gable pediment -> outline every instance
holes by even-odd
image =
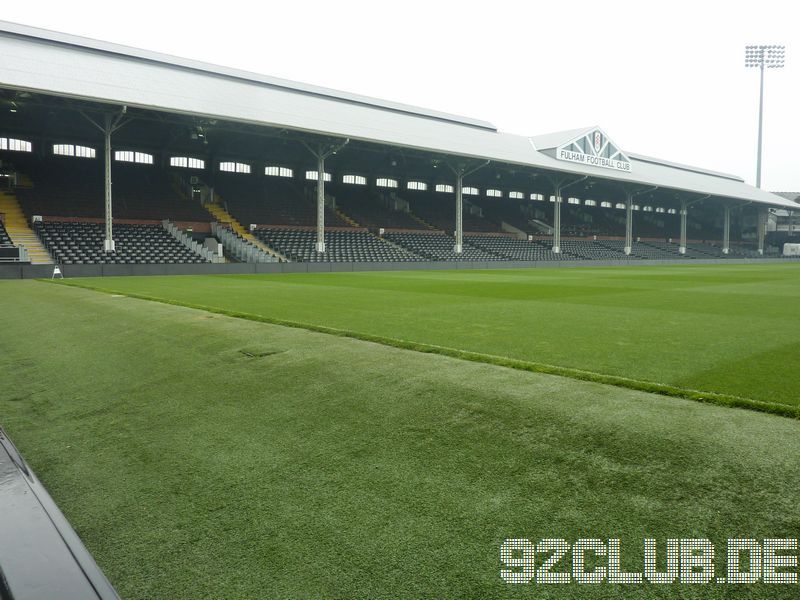
[[[631,162],[628,156],[600,128],[596,127],[584,132],[570,140],[558,146],[555,153],[555,158],[561,160],[627,172],[631,172]]]

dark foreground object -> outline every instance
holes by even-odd
[[[0,600],[40,600],[57,598],[61,600],[119,599],[118,595],[43,486],[28,467],[1,427],[0,430]]]

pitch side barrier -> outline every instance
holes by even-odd
[[[683,265],[698,265],[799,263],[799,258],[720,259],[628,260],[510,261],[462,261],[331,263],[258,263],[192,264],[64,265],[60,267],[63,277],[97,277],[120,276],[242,274],[387,271],[484,269],[553,268]],[[23,279],[52,278],[54,265],[0,265],[0,279]]]

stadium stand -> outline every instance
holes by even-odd
[[[585,237],[598,234],[598,230],[593,223],[593,218],[580,207],[564,204],[562,207],[562,235],[576,237]]]
[[[406,262],[423,260],[419,255],[375,236],[366,231],[353,228],[341,230],[326,230],[325,235],[326,252],[322,254],[315,252],[316,231],[286,228],[260,228],[254,231],[257,238],[269,247],[273,248],[291,260],[306,262]]]
[[[258,262],[262,263],[267,262],[279,262],[279,258],[273,254],[267,252],[256,238],[249,234],[247,238],[236,231],[229,225],[222,225],[218,223],[212,223],[211,229],[213,234],[223,245],[229,258],[233,257],[240,262]]]
[[[605,208],[584,206],[580,209],[587,219],[583,235],[612,236],[624,231],[624,212],[611,208]],[[568,213],[574,213],[574,209],[566,211]]]
[[[602,242],[591,240],[571,240],[562,238],[561,243],[561,247],[562,253],[570,257],[585,260],[620,260],[632,257],[625,256],[622,247],[618,248],[614,245],[609,246]],[[549,248],[551,244],[548,240],[540,240],[539,243],[544,245]],[[633,256],[634,260],[639,257]]]
[[[712,246],[707,246],[703,244],[696,243],[692,244],[687,243],[686,249],[685,258],[725,258],[726,256],[721,251],[721,249],[716,249]],[[679,244],[674,242],[659,242],[649,241],[641,245],[651,247],[664,252],[681,257],[679,250]]]
[[[34,215],[44,217],[36,232],[60,236],[46,241],[67,261],[189,260],[168,247],[176,242],[201,257],[200,245],[216,248],[215,262],[460,260],[467,261],[528,260],[532,261],[757,258],[777,255],[783,243],[775,207],[788,215],[796,209],[797,194],[773,195],[749,186],[739,177],[623,152],[598,126],[531,137],[502,133],[491,123],[408,106],[399,111],[392,103],[311,88],[288,81],[276,86],[250,74],[208,69],[186,69],[186,63],[168,57],[136,86],[110,85],[105,80],[154,67],[149,57],[126,47],[102,53],[83,39],[15,26],[0,31],[0,44],[11,57],[35,50],[53,57],[36,63],[46,74],[11,68],[9,83],[0,93],[0,151],[0,212],[6,215],[6,232],[18,249],[16,262],[30,262],[19,274],[42,272],[52,259],[31,227]],[[612,152],[634,176],[556,162],[559,147],[587,150]],[[175,105],[167,90],[174,75],[195,80],[194,90],[217,90],[203,96],[205,107]],[[136,225],[158,225],[167,220],[175,240],[156,245],[164,251],[151,256],[150,240],[137,234]],[[99,253],[96,233],[101,220],[114,219],[122,253]],[[316,225],[323,213],[328,253],[316,253]],[[69,55],[94,65],[84,73],[60,67]],[[245,92],[263,100],[247,105],[229,100]],[[723,238],[741,244],[723,255],[718,244]],[[464,252],[454,253],[456,229],[465,236]],[[623,254],[625,231],[632,232],[632,255]],[[463,210],[456,210],[456,185],[463,193]],[[687,207],[687,231],[681,232],[681,207]],[[681,255],[675,242],[678,237],[691,241]],[[106,215],[106,184],[114,191]],[[324,180],[324,207],[316,205]],[[101,130],[110,147],[108,165]],[[289,112],[280,108],[287,100],[295,103]],[[208,232],[224,244],[206,242]],[[149,88],[147,99],[136,89]],[[76,94],[88,85],[94,92]],[[129,246],[142,242],[141,252]],[[635,204],[626,212],[626,199]]]
[[[648,259],[652,260],[665,259],[673,259],[682,258],[678,251],[678,247],[674,245],[674,249],[648,242],[641,242],[633,241],[631,248],[631,253],[630,257],[636,259]],[[624,256],[625,240],[603,240],[597,242],[598,245],[619,253]]]
[[[722,252],[722,248],[710,244],[702,243],[687,243],[686,252],[694,257],[702,259],[712,258],[714,259],[731,257]]]
[[[246,228],[251,224],[266,226],[284,226],[309,227],[316,225],[316,207],[295,184],[292,179],[266,177],[260,178],[221,173],[216,178],[214,188],[229,213]],[[336,212],[326,206],[325,213],[326,227],[351,227],[352,225],[339,216]]]
[[[14,245],[5,228],[2,220],[0,220],[0,247],[10,247],[14,246]]]
[[[537,213],[544,219],[544,214],[539,207],[540,203],[502,198],[474,198],[474,203],[482,209],[485,218],[497,223],[506,223],[528,234],[539,233],[539,228],[533,224],[532,220],[536,218]]]
[[[485,219],[491,222],[506,223],[528,234],[538,235],[542,233],[541,223],[549,225],[553,223],[553,203],[548,201],[533,201],[505,198],[482,198],[469,199],[481,208]],[[621,209],[589,205],[585,204],[577,205],[564,202],[562,206],[562,235],[568,237],[619,236],[625,232],[625,211]],[[679,234],[680,217],[676,214],[646,212],[639,210],[634,212],[634,230],[636,236],[662,239]],[[707,228],[690,220],[690,229],[694,238],[705,238],[701,233]],[[719,238],[719,232],[714,233]]]
[[[567,260],[571,257],[553,253],[550,246],[545,246],[535,241],[529,241],[502,235],[467,235],[465,240],[469,245],[505,258],[511,260],[526,261]]]
[[[505,260],[503,256],[474,246],[465,242],[462,254],[456,254],[454,250],[455,241],[452,237],[436,232],[427,233],[421,232],[387,232],[383,237],[417,255],[421,256],[428,260],[465,261],[490,261]]]
[[[114,237],[116,241],[116,252],[111,254],[103,252],[104,225],[95,223],[77,222],[45,221],[34,224],[35,231],[58,264],[180,264],[208,262],[197,255],[180,243],[160,225],[117,224],[114,229]]]
[[[680,215],[642,210],[634,212],[634,243],[630,257],[623,254],[625,210],[590,204],[562,203],[562,253],[552,253],[552,238],[543,234],[552,226],[553,202],[466,195],[463,210],[465,241],[463,254],[454,253],[455,210],[453,193],[405,190],[400,198],[394,190],[334,182],[326,187],[326,254],[315,252],[316,221],[315,182],[290,178],[219,172],[212,176],[217,203],[204,207],[180,191],[185,184],[174,171],[155,166],[114,162],[114,217],[134,223],[116,225],[117,253],[109,256],[102,252],[102,227],[92,221],[104,216],[102,174],[97,162],[52,156],[48,158],[29,157],[22,162],[26,184],[16,188],[19,204],[28,220],[34,215],[45,215],[45,222],[36,226],[36,232],[57,261],[66,263],[207,262],[163,232],[152,221],[193,222],[221,221],[230,225],[226,247],[232,259],[250,262],[294,261],[299,262],[491,261],[508,260],[531,261],[678,259],[756,258],[761,256],[747,246],[733,247],[726,256],[716,244],[702,242],[704,233],[717,234],[713,213],[694,212],[689,224],[691,242],[682,256],[675,241],[680,227]],[[9,243],[7,234],[0,229],[0,245]],[[242,252],[233,254],[231,244],[241,246]],[[537,236],[532,242],[523,238],[522,233]],[[249,230],[250,223],[258,225],[252,236]],[[145,223],[157,233],[148,234]],[[374,235],[383,228],[383,237]]]
[[[454,195],[450,193],[428,192],[416,191],[407,193],[407,199],[410,203],[413,214],[434,228],[441,230],[449,234],[455,231],[455,206]],[[470,213],[471,198],[464,198],[463,228],[464,232],[501,232],[502,230],[498,223],[489,220],[479,215]]]
[[[740,244],[731,244],[730,249],[730,256],[733,258],[761,258],[756,249],[751,247]]]
[[[32,187],[17,189],[17,195],[25,215],[30,219],[33,215],[98,218],[104,216],[104,196],[103,173],[98,162],[60,157],[53,157],[39,161],[31,161],[25,168],[33,183]],[[210,222],[210,216],[199,203],[183,198],[168,172],[150,165],[131,165],[117,161],[113,166],[114,218],[159,221],[165,219],[181,222]]]
[[[2,219],[0,219],[0,262],[18,261],[20,257],[19,251],[6,232]]]
[[[334,192],[338,208],[361,226],[371,229],[427,229],[426,225],[407,212],[400,210],[394,210],[389,199],[381,194],[367,188],[358,188],[354,186]]]

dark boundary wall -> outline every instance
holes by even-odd
[[[478,269],[559,268],[626,266],[653,266],[668,265],[731,264],[800,263],[800,258],[763,258],[759,259],[698,259],[601,261],[597,260],[543,261],[530,261],[450,262],[446,261],[426,262],[319,263],[253,263],[197,264],[77,265],[65,265],[61,267],[64,277],[146,276],[151,275],[199,275],[222,274],[293,273],[388,271]],[[0,279],[20,279],[51,278],[54,265],[9,264],[0,264]]]

